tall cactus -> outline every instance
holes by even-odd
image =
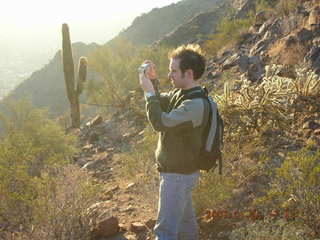
[[[80,57],[79,62],[78,76],[76,80],[75,78],[74,65],[70,38],[69,29],[68,25],[64,23],[62,26],[62,58],[64,75],[65,79],[66,89],[67,94],[71,109],[71,114],[72,128],[80,128],[80,114],[79,97],[83,90],[84,84],[86,80],[87,70],[87,59],[84,57]]]

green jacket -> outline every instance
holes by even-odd
[[[187,90],[179,89],[175,89],[167,93],[160,93],[156,89],[156,96],[153,96],[146,99],[146,109],[148,119],[154,130],[160,132],[156,152],[157,169],[161,172],[166,172],[187,174],[192,173],[198,170],[197,163],[197,158],[199,155],[203,140],[202,133],[205,126],[204,122],[205,114],[205,107],[208,107],[205,100],[201,98],[189,99],[182,101],[180,105],[174,107],[174,104],[185,94],[197,90],[202,90],[201,85]]]

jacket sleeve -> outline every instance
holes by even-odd
[[[186,100],[182,102],[178,108],[174,109],[168,113],[163,111],[161,107],[159,99],[155,95],[147,99],[146,107],[147,115],[148,119],[152,126],[155,131],[163,132],[171,129],[185,126],[190,127],[195,127],[201,125],[204,112],[204,104],[202,99],[198,98],[199,99]]]
[[[160,102],[161,109],[164,111],[166,111],[168,107],[170,102],[171,92],[165,93],[167,92],[164,92],[160,93],[159,88],[160,83],[158,79],[154,79],[152,80],[151,80],[154,87],[155,93],[158,98]]]

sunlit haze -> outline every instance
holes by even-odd
[[[28,38],[32,37],[32,41],[35,41],[34,36],[41,38],[46,36],[59,37],[61,24],[65,22],[69,24],[71,31],[73,41],[82,41],[88,43],[93,42],[104,43],[119,32],[122,29],[130,25],[134,18],[155,8],[164,6],[179,1],[175,0],[164,0],[148,1],[144,0],[126,1],[109,1],[93,0],[89,1],[63,0],[48,1],[32,0],[27,1],[15,0],[6,1],[1,4],[0,16],[1,38],[14,37],[16,42],[21,36],[25,37],[28,33]]]
[[[16,0],[6,0],[1,2],[0,11],[0,89],[7,88],[9,84],[10,88],[27,77],[36,70],[44,66],[54,55],[61,47],[61,27],[62,23],[66,23],[70,26],[71,41],[74,42],[94,43],[102,44],[113,38],[122,30],[130,26],[134,18],[150,11],[154,8],[161,7],[178,2],[178,0],[164,0],[148,1],[144,0],[126,1],[112,1],[92,0],[88,1],[78,0],[56,0],[52,1],[44,0],[30,0],[26,1]]]

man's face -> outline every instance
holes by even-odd
[[[173,58],[170,60],[168,78],[170,79],[172,83],[175,88],[183,88],[186,86],[187,82],[185,76],[185,74],[182,74],[180,67],[180,59],[175,59]]]

